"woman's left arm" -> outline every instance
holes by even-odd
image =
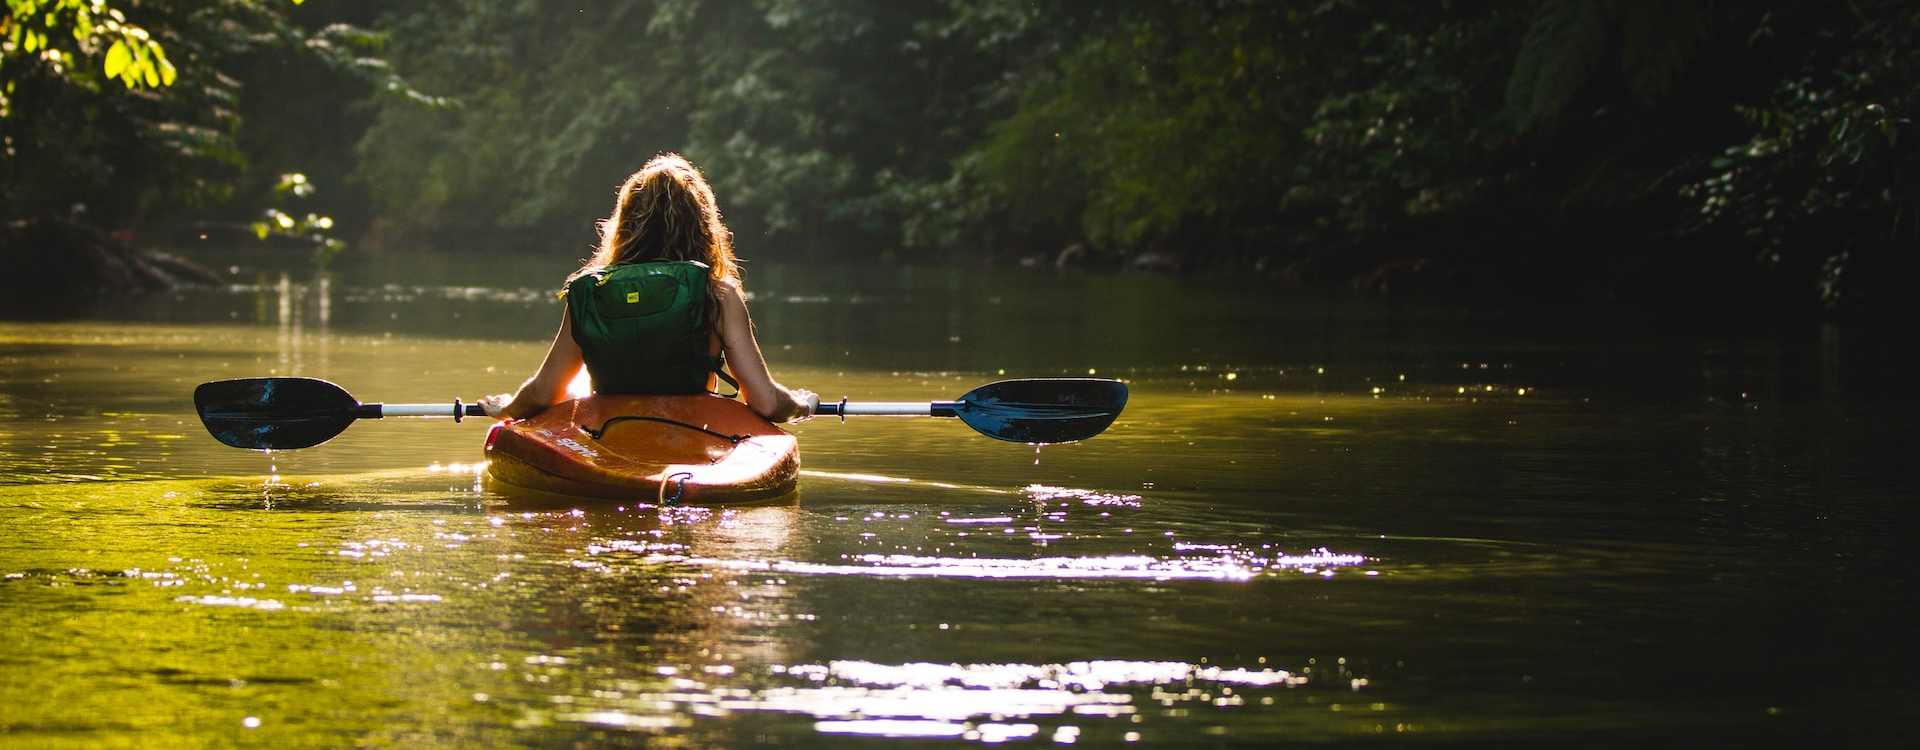
[[[571,332],[570,313],[563,308],[562,322],[545,358],[536,373],[524,383],[515,394],[500,394],[483,398],[479,402],[491,417],[522,419],[529,417],[566,398],[568,388],[583,366],[583,358],[580,349]]]

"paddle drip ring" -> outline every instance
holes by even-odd
[[[689,472],[679,472],[669,476],[659,484],[658,503],[663,506],[677,503],[685,494],[686,480],[693,478],[693,474]],[[668,484],[675,484],[675,489],[671,497],[666,496]]]

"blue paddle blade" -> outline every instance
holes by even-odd
[[[196,388],[194,396],[196,408],[204,425],[217,440],[229,446],[250,449],[299,449],[321,444],[342,432],[355,420],[358,402],[342,388],[324,380],[295,377],[233,379],[204,383]]]
[[[978,432],[997,439],[1021,443],[1057,443],[1083,440],[1101,433],[1116,419],[1126,404],[1128,393],[1126,385],[1116,380],[1084,378],[1060,379],[1049,378],[1008,380],[987,384],[969,392],[953,405],[955,415]]]

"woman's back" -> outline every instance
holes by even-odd
[[[729,231],[724,227],[711,189],[697,169],[678,155],[664,154],[654,158],[621,185],[612,214],[601,223],[601,241],[593,257],[569,278],[560,330],[539,370],[511,398],[503,394],[482,401],[491,414],[520,417],[536,413],[565,397],[567,385],[584,365],[599,393],[699,393],[710,388],[710,374],[721,373],[721,351],[748,405],[768,419],[782,420],[810,415],[816,396],[780,386],[772,378],[761,355],[745,305]]]
[[[647,261],[611,266],[572,279],[565,293],[568,313],[573,320],[572,337],[579,347],[596,392],[624,394],[677,394],[706,392],[721,363],[714,353],[707,264],[696,261]]]

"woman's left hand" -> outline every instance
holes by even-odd
[[[789,418],[788,422],[799,422],[808,420],[815,414],[818,409],[820,401],[818,395],[808,389],[792,389],[791,394],[796,403],[795,414]]]

